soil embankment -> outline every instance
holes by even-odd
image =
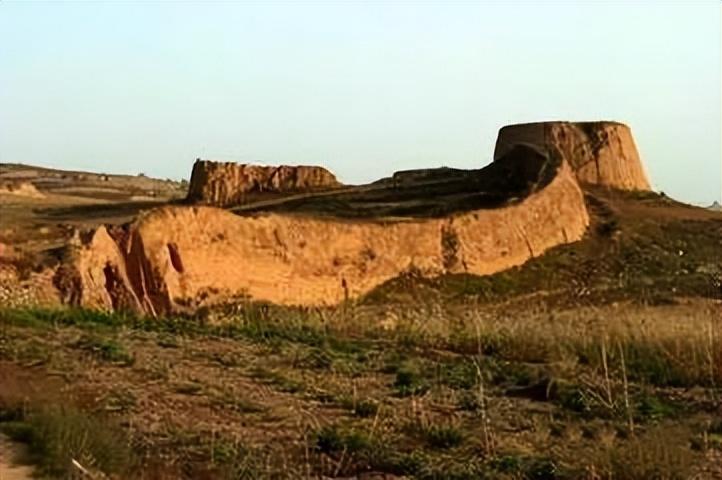
[[[451,273],[489,274],[520,265],[556,245],[580,240],[590,222],[582,192],[568,164],[525,146],[512,152],[503,160],[474,174],[483,177],[513,173],[519,195],[524,184],[525,196],[508,198],[501,206],[495,196],[493,204],[461,211],[441,217],[377,218],[351,221],[345,218],[266,213],[244,217],[213,207],[165,207],[148,212],[126,228],[109,231],[102,227],[79,242],[74,252],[66,300],[93,308],[131,308],[152,314],[188,310],[242,296],[280,304],[325,305],[360,296],[385,281],[411,270],[427,277]]]

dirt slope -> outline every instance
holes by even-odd
[[[650,185],[640,159],[630,128],[623,124],[615,122],[540,122],[505,126],[499,131],[494,156],[495,160],[501,157],[514,145],[520,143],[527,143],[546,148],[557,148],[573,168],[580,182],[601,185],[626,190],[650,190]]]
[[[4,435],[0,432],[0,480],[30,480],[37,477],[33,476],[34,470],[31,466],[21,465],[17,463],[18,457],[23,457],[24,446],[12,442]]]

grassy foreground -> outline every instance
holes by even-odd
[[[165,479],[321,478],[330,477],[448,479],[656,479],[717,478],[722,446],[722,412],[720,402],[722,379],[722,325],[715,300],[688,300],[662,306],[627,304],[553,311],[499,312],[467,306],[457,314],[433,307],[374,310],[352,305],[332,310],[302,310],[247,304],[210,317],[154,320],[79,310],[8,309],[0,311],[0,431],[29,445],[30,460],[47,478],[73,478],[81,466],[97,478]]]

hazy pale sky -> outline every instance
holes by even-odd
[[[717,0],[666,2],[578,1],[474,2],[204,2],[20,3],[0,0],[0,162],[17,162],[67,168],[187,179],[195,157],[248,162],[325,165],[347,183],[367,182],[400,169],[436,166],[475,168],[490,163],[497,131],[504,124],[554,119],[575,120],[610,119],[630,124],[654,187],[682,200],[705,204],[720,199],[722,144],[721,4]]]

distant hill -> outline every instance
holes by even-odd
[[[77,197],[83,197],[95,200],[120,201],[128,201],[140,199],[154,199],[181,198],[186,194],[186,187],[184,183],[166,179],[158,179],[147,176],[141,173],[137,175],[123,175],[81,171],[63,170],[22,164],[0,163],[0,183],[10,183],[17,184],[21,183],[32,184],[39,192],[46,194],[67,195]]]
[[[714,201],[713,204],[708,207],[707,206],[708,210],[715,211],[719,212],[722,211],[722,205],[720,205],[720,203],[716,201]]]

